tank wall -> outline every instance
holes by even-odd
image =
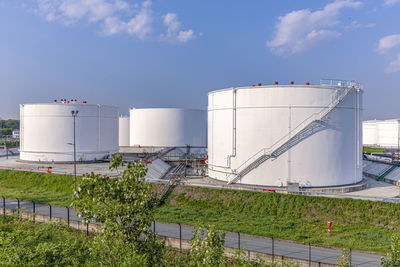
[[[378,135],[377,122],[363,122],[363,145],[377,145],[378,143]]]
[[[241,165],[263,148],[269,148],[307,118],[318,112],[331,103],[335,89],[327,87],[275,86],[271,87],[237,88],[236,94],[234,89],[212,92],[209,95],[208,117],[209,121],[208,130],[209,176],[213,178],[226,181],[232,170],[239,169]],[[360,113],[356,106],[362,107],[360,94],[352,91],[329,116],[329,120],[316,132],[309,136],[275,159],[267,161],[244,176],[239,182],[249,184],[280,186],[284,185],[288,182],[298,182],[304,186],[329,186],[351,184],[361,181],[361,163],[362,149]],[[236,117],[236,135],[234,127]],[[236,111],[231,107],[236,106]]]
[[[110,154],[118,151],[118,108],[98,105],[72,104],[28,104],[20,106],[21,114],[21,151],[20,156],[21,160],[34,161],[73,161],[73,136],[74,132],[73,123],[72,110],[80,110],[76,119],[76,142],[77,160],[88,160],[101,159]]]
[[[191,145],[192,146],[206,146],[206,134],[207,128],[206,115],[206,111],[199,110],[179,109],[166,109],[131,109],[130,114],[130,146],[158,146],[162,147],[181,146]]]
[[[119,146],[127,146],[131,145],[129,143],[130,134],[129,136],[130,128],[129,126],[130,122],[130,118],[128,117],[120,117],[119,120]]]
[[[398,147],[399,137],[399,122],[396,120],[389,120],[385,121],[381,121],[377,122],[377,143],[379,146],[388,147]]]

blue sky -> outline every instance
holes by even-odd
[[[326,1],[316,0],[302,1],[284,0],[220,1],[148,0],[144,1],[116,0],[0,0],[0,118],[18,118],[20,103],[50,102],[54,99],[75,98],[93,103],[109,104],[119,106],[122,113],[127,114],[130,107],[182,107],[207,108],[207,92],[227,87],[248,85],[258,83],[271,84],[278,80],[282,84],[292,81],[299,83],[318,83],[321,78],[332,78],[358,80],[364,85],[364,119],[400,118],[400,33],[400,0],[336,0]]]

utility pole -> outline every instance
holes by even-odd
[[[78,110],[72,110],[71,112],[73,119],[73,136],[74,142],[73,140],[74,158],[74,187],[76,191],[76,118],[78,114]]]

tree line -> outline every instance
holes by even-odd
[[[15,120],[10,119],[6,120],[0,120],[0,135],[3,136],[12,135],[12,132],[15,130],[19,130],[20,128],[20,122],[19,120]]]

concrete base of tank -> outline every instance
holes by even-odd
[[[265,191],[263,192],[273,191],[285,193],[296,193],[296,190],[291,189],[287,187],[268,186],[260,185],[238,184],[228,184],[225,182],[211,178],[211,177],[204,178],[209,182],[215,185],[218,185],[224,188],[229,189],[247,190],[258,191]],[[297,192],[307,192],[314,193],[318,192],[325,193],[345,193],[363,190],[366,189],[368,185],[367,181],[364,179],[358,183],[354,184],[344,185],[339,186],[317,187],[300,187]]]

